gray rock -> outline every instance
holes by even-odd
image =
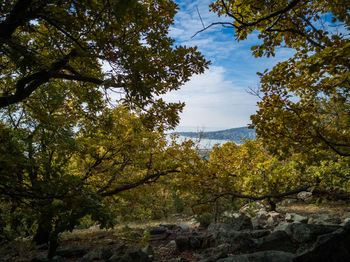
[[[177,246],[175,240],[171,240],[165,247],[167,248],[176,249]]]
[[[151,245],[147,245],[147,246],[141,249],[141,251],[147,255],[149,257],[147,258],[153,259],[154,255],[154,250],[152,246]]]
[[[248,229],[251,230],[253,229],[253,225],[250,217],[249,217],[244,214],[243,214],[236,218],[233,218],[231,224],[232,222],[232,229],[237,231],[244,230]]]
[[[113,253],[111,250],[107,249],[96,249],[98,250],[93,250],[84,255],[82,259],[81,258],[81,262],[88,262],[96,260],[106,260],[110,258],[113,254]]]
[[[308,203],[310,203],[312,199],[312,194],[311,192],[303,191],[297,194],[297,198]]]
[[[47,254],[46,253],[42,253],[44,254],[41,254],[37,256],[31,260],[29,261],[34,262],[65,262],[66,260],[66,259],[60,256],[57,256],[57,255],[50,259],[47,258]]]
[[[232,229],[232,225],[226,224],[227,223],[214,222],[209,225],[207,229],[209,230],[207,231],[216,232],[224,232],[228,231]]]
[[[297,223],[292,223],[287,226],[286,225],[285,231],[293,240],[299,243],[302,243],[314,240],[320,235],[329,233],[334,231],[340,228],[340,226],[326,225],[307,224]]]
[[[154,226],[156,227],[152,227],[148,228],[148,230],[151,236],[154,235],[162,234],[166,232],[167,230],[167,228],[163,226]]]
[[[292,262],[294,257],[294,255],[290,253],[287,252],[270,250],[271,251],[264,251],[253,253],[241,255],[238,255],[230,257],[217,260],[217,262]]]
[[[179,236],[175,239],[176,245],[177,250],[181,252],[185,250],[188,250],[190,248],[189,237],[187,236]]]
[[[189,245],[192,250],[200,249],[202,245],[203,239],[203,238],[197,236],[193,236],[189,238]]]
[[[84,256],[87,252],[88,251],[84,248],[86,247],[78,246],[63,246],[65,247],[61,247],[57,248],[56,253],[57,256],[68,257],[66,258],[75,257],[80,257]]]
[[[288,234],[284,231],[274,231],[269,235],[265,237],[258,239],[257,250],[262,251],[269,250],[273,250],[289,252],[293,253],[297,250],[297,245],[293,242]]]
[[[148,257],[146,253],[142,252],[142,250],[138,249],[132,249],[134,250],[130,250],[125,254],[123,255],[117,254],[114,255],[106,261],[110,262],[151,262],[152,260],[152,259]]]
[[[306,223],[308,222],[308,218],[304,216],[298,215],[300,214],[291,213],[287,213],[285,217],[285,220],[288,222]]]
[[[297,262],[343,262],[350,261],[350,251],[349,247],[350,239],[350,222],[343,227],[331,233],[318,236],[317,239],[312,248],[297,256],[294,261]]]
[[[253,238],[260,238],[268,235],[272,232],[270,230],[266,229],[262,229],[258,230],[253,230],[249,232],[250,236]]]

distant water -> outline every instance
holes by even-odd
[[[189,137],[185,136],[179,136],[178,140],[176,141],[180,143],[187,140],[192,140],[196,143],[198,144],[200,149],[210,149],[214,146],[218,144],[221,145],[227,143],[225,142],[229,142],[229,140],[223,140],[211,139],[207,139],[201,138],[203,139],[199,140],[196,138]]]

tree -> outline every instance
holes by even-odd
[[[191,193],[195,187],[197,192],[192,197],[192,204],[199,213],[212,209],[212,204],[216,203],[216,211],[220,212],[218,203],[219,199],[224,207],[221,211],[232,208],[234,199],[263,200],[267,199],[272,208],[275,209],[275,203],[284,197],[292,195],[307,189],[315,184],[315,178],[311,178],[308,174],[304,172],[304,166],[296,159],[280,160],[267,152],[260,140],[246,140],[243,144],[237,145],[232,142],[228,142],[221,146],[215,146],[210,153],[210,158],[209,162],[197,160],[197,163],[192,165],[192,169],[183,170],[182,174],[188,172],[188,176],[182,177],[183,181],[177,181],[183,187],[183,191],[189,190]],[[225,197],[227,201],[222,201]]]
[[[174,41],[167,36],[168,29],[176,12],[176,4],[171,1],[164,0],[154,1],[126,1],[122,0],[114,1],[42,1],[21,0],[17,1],[3,1],[1,5],[0,40],[0,52],[2,60],[0,87],[0,108],[23,101],[27,101],[33,92],[44,85],[56,80],[70,81],[80,85],[83,90],[88,84],[108,90],[123,91],[125,96],[129,101],[143,106],[154,103],[152,97],[178,88],[194,73],[200,73],[207,64],[195,48],[187,48],[180,46],[173,47]]]
[[[350,45],[349,35],[350,19],[349,11],[350,5],[348,1],[306,1],[300,0],[256,1],[231,1],[219,0],[212,4],[212,9],[220,15],[225,15],[233,19],[232,23],[222,23],[235,29],[235,36],[238,41],[245,40],[249,34],[256,34],[263,42],[252,47],[251,51],[257,57],[274,55],[276,47],[285,47],[293,49],[294,56],[286,61],[278,63],[272,69],[259,74],[261,78],[261,100],[258,104],[259,108],[256,114],[252,116],[252,127],[256,128],[257,134],[272,152],[287,157],[296,152],[303,152],[308,157],[313,158],[325,150],[340,156],[350,156],[350,105],[349,100],[350,90],[349,67]],[[329,157],[326,152],[321,158]]]
[[[0,217],[0,225],[10,224],[1,228],[1,239],[9,231],[16,231],[21,234],[34,234],[35,243],[50,243],[49,257],[54,254],[59,233],[65,230],[72,230],[83,216],[89,215],[103,227],[112,226],[116,217],[109,205],[115,196],[142,185],[153,183],[164,176],[178,173],[180,162],[173,160],[178,151],[175,143],[168,147],[163,131],[174,126],[178,121],[178,113],[183,107],[182,103],[166,103],[156,96],[178,88],[194,73],[201,73],[208,64],[195,48],[174,46],[174,41],[166,35],[176,12],[176,4],[169,0],[135,1],[43,1],[19,0],[1,2],[0,39],[1,69],[0,76],[0,176],[0,207],[5,215]],[[118,101],[112,101],[114,92],[118,92]]]

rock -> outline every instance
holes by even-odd
[[[212,255],[211,256],[200,260],[200,262],[214,262],[220,259],[225,258],[227,257],[227,253],[223,251],[218,251],[218,252]]]
[[[294,261],[297,262],[333,262],[350,261],[350,251],[349,247],[350,239],[350,222],[343,227],[331,233],[318,236],[317,239],[312,248],[297,256]]]
[[[63,246],[65,247],[61,247],[57,248],[56,253],[57,256],[68,257],[66,258],[76,257],[80,257],[84,256],[87,252],[87,251],[84,247],[80,246]]]
[[[253,230],[249,232],[250,236],[253,238],[260,238],[268,235],[272,232],[270,230],[266,229],[262,229],[258,230]]]
[[[151,236],[153,235],[157,235],[165,233],[167,230],[167,228],[163,226],[154,226],[156,227],[152,227],[148,228],[148,230]]]
[[[252,219],[251,219],[253,227],[253,229],[263,229],[267,224],[268,217],[267,212],[259,212],[256,217]]]
[[[232,229],[232,226],[228,224],[224,223],[216,222],[212,223],[208,226],[208,231],[217,232],[217,231],[220,232],[224,232],[228,231]]]
[[[186,259],[184,258],[175,258],[173,259],[167,261],[169,262],[190,262]]]
[[[188,225],[183,223],[179,223],[178,226],[179,227],[184,231],[188,231],[192,228]]]
[[[253,225],[250,217],[249,217],[244,214],[243,214],[236,218],[233,218],[231,224],[232,222],[232,229],[237,231],[244,230],[248,229],[251,230],[253,229]]]
[[[194,250],[199,249],[201,248],[203,240],[203,238],[195,236],[193,236],[189,238],[189,243],[190,249]]]
[[[273,211],[269,212],[267,214],[268,217],[266,221],[266,226],[269,227],[274,227],[278,225],[284,217],[283,216],[283,215],[277,212]]]
[[[82,259],[81,258],[81,262],[88,262],[96,260],[106,260],[110,258],[113,254],[113,253],[111,250],[107,249],[96,249],[98,250],[93,250],[84,255]]]
[[[152,261],[154,257],[154,250],[152,246],[150,245],[148,245],[140,250],[148,256],[148,259],[149,257]]]
[[[169,230],[175,230],[178,226],[175,224],[162,224],[158,226],[163,227]]]
[[[175,240],[171,240],[165,247],[167,248],[176,249],[177,246]]]
[[[312,194],[311,192],[303,191],[297,194],[297,198],[307,203],[311,203],[312,201]]]
[[[175,239],[176,245],[176,247],[179,252],[181,252],[185,250],[188,250],[190,246],[189,239],[189,237],[185,236],[179,236]]]
[[[279,251],[270,250],[268,251],[264,251],[253,253],[241,255],[238,255],[230,257],[217,260],[217,262],[292,262],[294,257],[294,255],[290,253]]]
[[[131,249],[133,250],[129,250],[126,254],[123,255],[117,254],[114,255],[106,261],[110,262],[151,262],[152,260],[152,259],[148,257],[146,253],[142,252],[142,250],[138,249]]]
[[[269,235],[265,237],[258,239],[257,250],[261,251],[270,250],[274,250],[281,251],[290,252],[292,253],[296,251],[297,247],[297,245],[293,242],[288,234],[284,231],[274,231]]]
[[[342,222],[341,218],[339,217],[331,217],[325,220],[326,224],[336,225],[340,225]]]
[[[60,256],[57,256],[57,255],[50,259],[47,258],[47,254],[46,253],[42,253],[44,254],[41,254],[37,256],[31,260],[29,261],[34,262],[65,262],[66,260],[66,259]]]
[[[216,237],[217,242],[220,244],[230,244],[235,251],[241,250],[245,250],[253,248],[255,248],[257,242],[253,239],[252,238],[249,232],[249,231],[244,232],[240,231],[231,230],[227,232],[219,232]]]
[[[308,223],[309,224],[327,224],[326,220],[329,219],[329,215],[325,213],[320,213],[316,215],[313,215],[315,216],[309,218]]]
[[[287,225],[286,224],[284,231],[285,232],[291,237],[293,241],[300,243],[311,241],[316,239],[318,235],[326,234],[334,231],[340,228],[339,226],[325,225],[308,224],[296,223],[291,223]]]
[[[298,215],[300,214],[291,213],[287,213],[285,217],[285,220],[288,222],[306,223],[308,222],[308,218],[304,216]]]

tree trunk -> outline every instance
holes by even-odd
[[[40,245],[45,244],[49,242],[50,234],[52,227],[49,222],[48,220],[44,221],[40,220],[39,223],[39,224],[34,237],[33,240],[37,245]]]

